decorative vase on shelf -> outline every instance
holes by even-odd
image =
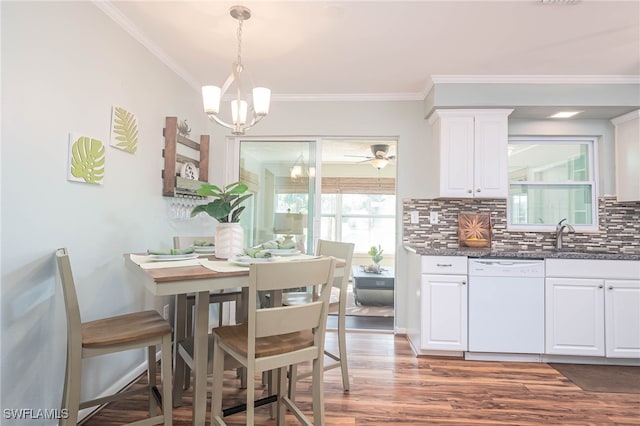
[[[243,251],[243,246],[244,236],[243,229],[240,223],[219,223],[215,230],[215,257],[223,259],[228,259],[237,254],[241,254]]]

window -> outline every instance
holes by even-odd
[[[508,154],[509,178],[508,223],[510,228],[547,229],[556,225],[560,220],[567,218],[569,223],[584,230],[597,228],[596,180],[594,155],[595,138],[579,137],[513,137],[509,139]]]
[[[355,253],[365,253],[374,245],[381,245],[387,254],[393,254],[395,245],[395,195],[375,194],[322,194],[321,199],[322,204],[321,211],[321,238],[339,241],[347,241],[355,243]]]

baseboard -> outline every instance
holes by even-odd
[[[144,362],[137,366],[110,386],[103,392],[100,394],[95,396],[94,398],[98,398],[115,394],[124,390],[137,380],[148,368],[148,362],[145,360]],[[95,407],[92,407],[80,410],[78,414],[78,424],[80,424],[104,407],[102,406]],[[156,352],[156,362],[161,359],[161,351]]]

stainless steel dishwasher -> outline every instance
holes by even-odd
[[[544,354],[544,260],[486,259],[469,259],[468,308],[468,344],[470,352],[479,352],[529,354]]]

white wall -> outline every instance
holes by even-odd
[[[149,248],[170,247],[173,234],[213,233],[214,222],[207,218],[181,222],[169,220],[167,213],[169,199],[162,198],[161,179],[164,117],[174,115],[187,119],[193,134],[210,133],[212,126],[201,113],[199,94],[154,57],[90,2],[1,2],[2,73],[1,266],[2,408],[60,408],[66,348],[66,326],[63,303],[54,260],[54,249],[64,246],[69,248],[83,321],[162,305],[166,300],[157,300],[129,277],[124,268],[122,253],[144,251]],[[107,145],[104,186],[73,183],[66,180],[69,131],[78,131],[101,140]],[[144,362],[144,353],[140,351],[132,354],[112,355],[89,361],[84,365],[99,368],[83,377],[84,396],[95,395]],[[136,114],[139,127],[138,152],[134,155],[108,146],[112,105],[119,105]],[[37,424],[58,424],[54,420]],[[23,420],[15,424],[29,424]]]

